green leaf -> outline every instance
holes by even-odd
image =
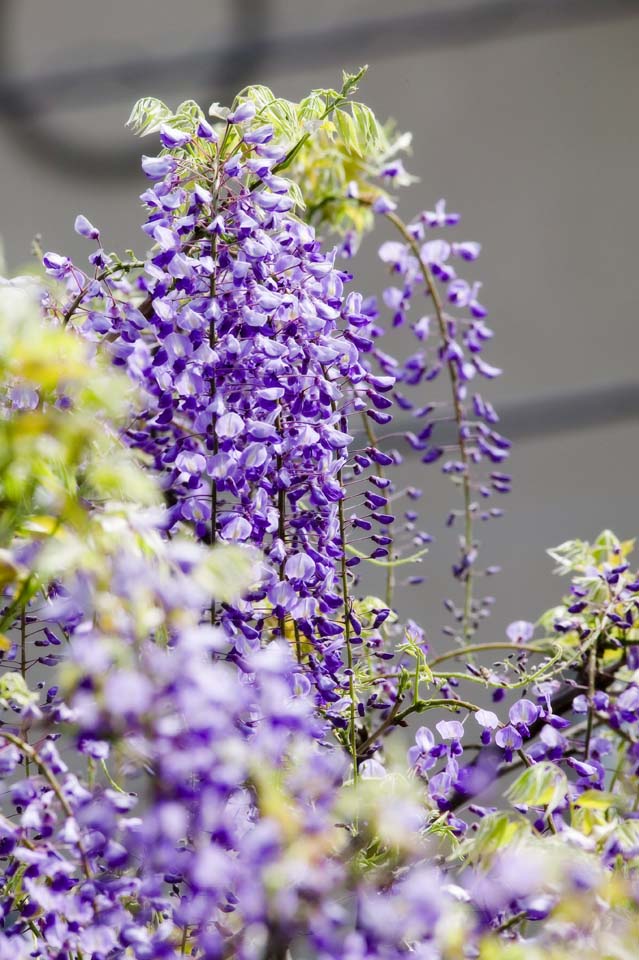
[[[145,136],[159,131],[162,124],[171,121],[172,113],[169,107],[162,101],[152,96],[140,99],[136,102],[126,123],[137,136]]]
[[[289,183],[289,195],[294,202],[296,207],[300,210],[304,210],[306,205],[302,191],[298,183],[291,180]]]
[[[612,807],[619,807],[621,798],[614,794],[609,792],[596,790],[587,790],[578,797],[575,801],[575,805],[582,808],[606,811]]]
[[[354,121],[351,115],[345,111],[341,110],[336,110],[334,114],[334,122],[339,135],[348,149],[355,153],[361,157],[363,153],[358,137],[357,129]]]
[[[271,89],[264,85],[256,84],[247,86],[240,91],[236,99],[239,101],[246,100],[251,100],[255,105],[258,112],[266,108],[277,99],[275,95]]]
[[[604,530],[597,538],[592,545],[584,541],[576,539],[568,541],[546,551],[558,564],[555,573],[566,574],[575,572],[584,573],[587,567],[596,566],[606,562],[610,562],[613,556],[624,557],[630,553],[635,545],[633,540],[621,542],[617,536],[610,530]]]
[[[186,100],[178,106],[177,110],[170,120],[171,125],[182,131],[191,133],[195,131],[200,121],[205,119],[204,113],[198,104],[192,100]]]
[[[356,92],[359,82],[368,70],[368,65],[363,65],[359,70],[354,73],[350,73],[343,71],[342,76],[343,80],[341,94],[346,97]]]
[[[262,85],[254,85],[244,88],[236,98],[235,105],[243,102],[250,101],[254,103],[257,113],[251,127],[257,127],[269,122],[273,126],[275,135],[278,140],[287,144],[299,139],[303,131],[297,112],[297,105],[285,98],[277,98],[271,89]]]
[[[230,112],[230,108],[224,106],[216,102],[212,102],[208,109],[208,115],[214,118],[214,120],[225,120]]]
[[[298,118],[301,122],[317,120],[321,117],[325,109],[325,99],[321,91],[313,91],[310,95],[303,99],[298,106],[297,113]]]
[[[240,596],[248,591],[258,577],[257,570],[259,555],[257,551],[251,548],[233,545],[224,545],[212,549],[206,556],[203,564],[194,571],[193,577],[199,583],[217,600],[224,602],[236,601]]]
[[[554,572],[564,576],[572,571],[580,569],[583,564],[588,562],[589,556],[588,544],[580,540],[571,540],[564,542],[556,547],[547,550],[548,555],[558,564]]]
[[[8,585],[16,582],[24,572],[9,550],[4,549],[0,549],[0,588],[4,589]]]
[[[119,451],[114,450],[108,460],[97,460],[87,468],[87,478],[95,490],[104,498],[132,501],[147,505],[158,503],[160,498],[157,486],[152,477],[143,471],[139,465],[122,455],[118,456]]]
[[[565,773],[552,763],[544,761],[533,765],[525,770],[510,787],[506,793],[507,798],[512,804],[546,807],[550,813],[564,800],[568,789],[568,780]]]
[[[622,853],[626,855],[633,854],[636,856],[636,852],[639,847],[639,821],[635,820],[626,820],[617,824],[614,835],[615,841]]]
[[[132,128],[133,132],[139,136],[144,136],[158,132],[163,124],[169,124],[184,132],[193,132],[204,117],[203,111],[195,101],[189,100],[182,102],[174,113],[162,100],[148,96],[137,101],[133,108],[126,125]]]
[[[518,837],[522,837],[530,832],[529,824],[522,818],[517,820],[503,811],[485,816],[480,822],[476,833],[463,841],[458,852],[471,863],[475,863],[484,858],[492,856],[501,849],[512,844]]]
[[[22,675],[16,672],[7,672],[0,676],[0,703],[3,707],[7,707],[11,701],[21,707],[25,707],[36,702],[38,698],[36,694],[29,690],[25,680]]]
[[[358,135],[359,141],[362,147],[362,152],[366,152],[377,149],[381,144],[383,136],[383,132],[372,110],[364,104],[354,102],[351,106],[352,115]]]

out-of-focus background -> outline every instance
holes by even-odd
[[[635,0],[439,0],[220,0],[109,0],[108,4],[81,0],[0,0],[0,229],[11,269],[28,261],[32,236],[42,233],[44,247],[81,258],[90,251],[71,229],[76,213],[82,212],[101,227],[107,249],[144,248],[138,195],[144,187],[137,158],[149,145],[133,138],[123,125],[136,98],[154,94],[174,105],[184,99],[229,102],[236,90],[250,82],[268,83],[278,94],[297,99],[316,86],[339,86],[341,69],[371,64],[360,95],[382,119],[389,116],[414,133],[414,151],[406,165],[421,180],[402,194],[400,212],[408,218],[444,195],[462,213],[465,237],[482,241],[483,295],[496,336],[486,358],[504,369],[504,376],[485,391],[501,410],[503,431],[513,438],[514,491],[505,503],[507,516],[480,529],[487,563],[502,563],[504,571],[489,582],[498,608],[483,638],[499,637],[510,619],[535,617],[561,595],[544,548],[576,536],[590,538],[607,526],[626,536],[638,535],[639,284],[637,258],[639,135],[636,98],[639,85],[639,2]],[[455,540],[442,524],[455,493],[449,482],[416,458],[405,461],[403,478],[424,488],[425,527],[439,540],[421,570],[430,580],[402,596],[403,606],[436,636],[445,616],[440,606]],[[375,253],[377,242],[367,240],[357,261],[357,285],[366,292],[379,293],[383,280]],[[444,381],[429,388],[438,396],[447,391]]]

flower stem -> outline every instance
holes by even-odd
[[[21,658],[20,671],[22,678],[26,683],[27,661],[26,626],[26,609],[24,605],[21,610],[20,621],[20,638]],[[30,777],[30,758],[28,752],[25,756],[25,768],[26,776]],[[24,733],[25,742],[28,742],[28,733]]]
[[[342,550],[340,566],[343,604],[344,608],[344,632],[347,655],[347,663],[349,671],[350,721],[349,737],[350,741],[350,749],[353,765],[353,780],[356,785],[358,778],[358,759],[356,721],[357,712],[353,668],[353,657],[350,632],[350,602],[348,586],[348,576],[346,564],[346,536],[343,502],[341,499],[338,504],[338,511],[340,538]],[[342,484],[341,470],[338,474],[338,483]]]
[[[416,701],[399,713],[399,707],[402,701],[396,701],[388,716],[360,747],[360,755],[364,753],[369,747],[393,725],[402,723],[406,718],[414,713],[421,713],[431,709],[442,708],[452,710],[465,709],[472,712],[476,712],[481,708],[469,701],[438,698],[425,701]]]

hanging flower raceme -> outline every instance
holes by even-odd
[[[69,299],[56,313],[88,337],[101,341],[143,390],[144,407],[126,431],[127,440],[152,458],[169,502],[168,532],[187,525],[200,541],[248,544],[260,548],[266,561],[250,594],[234,605],[209,603],[206,616],[223,627],[233,642],[229,657],[240,659],[276,635],[288,639],[312,679],[318,702],[335,725],[347,731],[355,764],[358,719],[366,703],[381,711],[394,709],[402,665],[385,639],[402,634],[392,613],[396,566],[421,560],[432,537],[418,526],[418,488],[398,491],[385,471],[402,460],[379,434],[397,414],[413,413],[417,426],[405,436],[430,464],[446,451],[433,443],[435,402],[417,409],[403,390],[432,380],[445,368],[453,390],[456,459],[443,464],[463,490],[464,533],[455,576],[466,584],[463,610],[449,603],[464,638],[469,639],[492,599],[476,603],[471,592],[477,549],[472,527],[479,508],[471,496],[509,488],[506,474],[492,474],[488,485],[470,474],[491,442],[504,451],[508,444],[480,419],[496,420],[495,412],[476,394],[474,420],[466,408],[466,384],[476,372],[490,373],[478,353],[490,335],[474,288],[465,288],[447,259],[475,260],[480,248],[471,242],[423,241],[426,227],[458,223],[442,205],[405,228],[383,195],[369,205],[399,228],[403,240],[384,244],[380,253],[404,285],[387,290],[384,298],[399,325],[419,289],[430,298],[433,314],[414,323],[415,336],[425,341],[432,326],[439,338],[429,360],[422,352],[400,363],[380,349],[381,326],[374,303],[344,289],[351,276],[336,267],[334,251],[324,251],[311,228],[293,213],[300,191],[280,174],[289,157],[271,124],[259,124],[250,99],[214,127],[201,119],[186,130],[160,123],[161,157],[144,157],[142,167],[152,185],[141,195],[149,215],[143,229],[154,245],[146,261],[124,263],[98,250],[90,259],[97,271],[90,279],[65,258],[47,253],[44,262],[50,274],[66,281]],[[356,599],[357,568],[365,559],[386,571],[384,598]],[[356,670],[387,678],[365,699],[355,689]],[[470,311],[471,319],[455,319],[444,311],[437,283],[445,284],[451,306]],[[75,226],[83,236],[100,241],[100,232],[80,216]],[[356,188],[346,198],[360,205]],[[402,495],[410,501],[398,517]],[[423,578],[412,573],[407,582],[420,583]]]
[[[484,322],[488,312],[479,300],[480,282],[469,283],[459,275],[459,267],[478,258],[480,251],[479,243],[428,238],[429,230],[458,226],[460,215],[448,212],[442,199],[433,211],[426,211],[406,226],[390,209],[384,212],[401,235],[401,240],[387,241],[379,250],[380,259],[389,267],[394,283],[384,291],[384,303],[392,314],[393,327],[407,323],[411,311],[416,312],[409,325],[421,348],[399,364],[376,345],[375,357],[383,370],[397,377],[393,397],[398,406],[416,418],[417,426],[405,433],[406,442],[421,455],[422,464],[442,463],[442,470],[460,488],[462,505],[448,513],[447,526],[461,523],[460,555],[452,574],[465,585],[463,605],[447,604],[457,623],[443,632],[469,640],[490,609],[492,598],[474,600],[472,586],[474,576],[495,574],[497,566],[477,571],[478,542],[474,533],[475,521],[501,516],[502,509],[480,505],[494,493],[507,493],[512,478],[501,470],[501,464],[509,456],[510,442],[495,429],[499,418],[492,404],[473,386],[478,378],[494,379],[502,372],[482,358],[482,351],[494,333]],[[431,399],[425,387],[444,373],[449,379],[452,396],[450,404],[443,398]],[[411,389],[420,391],[417,400],[409,396]],[[406,514],[409,525],[414,523],[413,512]]]
[[[177,143],[170,130],[161,130],[162,143],[174,152],[142,161],[145,173],[153,182],[141,197],[150,212],[144,230],[155,244],[140,276],[132,283],[101,253],[102,282],[80,277],[76,268],[52,254],[44,259],[49,272],[66,278],[71,299],[61,314],[84,334],[107,344],[115,363],[125,367],[144,390],[145,407],[125,434],[129,441],[152,458],[170,502],[169,530],[187,523],[201,541],[250,544],[263,552],[267,565],[254,592],[238,605],[211,606],[211,616],[233,639],[233,656],[243,657],[266,636],[286,636],[315,678],[319,697],[326,705],[343,702],[344,644],[360,642],[361,630],[350,600],[346,541],[352,525],[378,529],[377,541],[392,518],[384,509],[386,498],[373,488],[365,498],[369,519],[344,518],[345,471],[354,437],[349,432],[351,415],[388,406],[392,377],[375,376],[361,361],[358,328],[368,322],[359,295],[343,293],[348,276],[334,265],[334,252],[323,251],[311,228],[292,216],[291,184],[273,172],[285,151],[272,143],[272,129],[251,127],[250,110],[228,118],[221,144],[208,124]],[[371,543],[372,555],[387,554],[380,542]],[[389,613],[379,608],[379,623]]]

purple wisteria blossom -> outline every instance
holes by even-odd
[[[571,581],[564,601],[539,619],[482,632],[494,599],[477,590],[499,567],[481,565],[477,523],[502,515],[490,498],[510,491],[509,442],[497,429],[498,415],[479,385],[502,372],[484,353],[493,339],[482,284],[473,274],[481,245],[456,236],[460,219],[442,200],[406,224],[384,188],[411,182],[393,144],[363,103],[343,112],[359,76],[345,75],[342,91],[316,91],[299,105],[276,99],[266,87],[248,88],[228,110],[213,104],[209,121],[190,100],[175,112],[150,98],[135,108],[142,130],[159,134],[161,154],[143,157],[146,257],[123,260],[104,251],[102,232],[80,213],[74,230],[94,245],[87,272],[59,253],[43,255],[47,282],[36,286],[27,306],[14,295],[24,280],[0,282],[0,492],[0,770],[4,800],[0,821],[0,960],[298,960],[439,960],[631,957],[639,937],[637,778],[639,774],[639,576],[629,561],[632,545],[606,531],[592,544],[573,540],[548,552]],[[421,488],[396,481],[404,447],[419,456],[421,473],[436,463],[461,495],[444,523],[459,534],[453,572],[462,596],[442,599],[449,620],[440,645],[436,610],[423,625],[402,617],[394,587],[424,582],[416,570],[432,541],[420,518]],[[378,250],[389,281],[379,302],[354,290],[345,264],[374,215],[396,231]],[[330,191],[304,207],[329,156]],[[405,357],[390,353],[389,334],[400,326],[409,334]],[[334,247],[318,235],[313,222],[342,231]],[[381,575],[381,596],[366,594],[370,572]]]

